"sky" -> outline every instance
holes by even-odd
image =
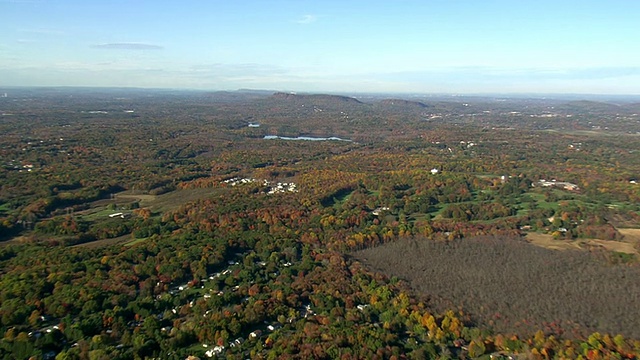
[[[254,89],[311,92],[502,93],[640,94],[640,1],[636,0],[368,0],[224,0],[0,0],[0,86],[73,86],[128,87],[217,90]]]

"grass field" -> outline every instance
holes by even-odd
[[[76,213],[83,216],[85,220],[94,221],[109,220],[109,215],[120,211],[107,208],[115,201],[119,205],[128,204],[136,201],[139,202],[141,208],[148,208],[153,212],[154,216],[160,216],[165,212],[170,211],[184,204],[211,196],[223,190],[219,189],[188,189],[184,190],[178,190],[168,193],[160,195],[134,194],[127,192],[118,193],[115,200],[100,200],[91,204],[91,209]],[[126,246],[133,246],[147,239],[132,239],[132,234],[127,234],[119,237],[108,239],[102,239],[91,242],[75,245],[82,247],[99,247],[118,244],[122,244]]]
[[[165,194],[159,195],[135,194],[127,191],[116,194],[116,199],[127,199],[140,202],[140,208],[148,208],[153,212],[164,212],[172,210],[183,204],[212,196],[224,190],[220,188],[208,188],[204,189],[192,189],[176,190]]]
[[[148,239],[149,238],[139,238],[125,243],[124,246],[128,246],[127,247],[135,245],[144,241]]]
[[[101,208],[90,209],[92,210],[88,210],[81,212],[79,212],[75,215],[81,215],[85,220],[89,221],[93,221],[108,218],[108,216],[114,213],[119,212],[118,210],[113,210],[103,207],[99,207]]]
[[[106,239],[102,239],[85,243],[74,245],[74,247],[96,248],[106,246],[120,244],[124,243],[132,238],[131,234],[127,234],[122,236],[114,238]]]

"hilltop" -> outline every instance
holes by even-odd
[[[422,102],[395,98],[391,98],[389,99],[385,99],[381,100],[378,104],[386,106],[395,107],[420,108],[421,109],[432,107],[431,105],[428,105]]]
[[[316,105],[325,104],[362,104],[362,102],[352,97],[345,96],[341,95],[319,94],[299,94],[280,92],[275,92],[271,97],[271,99],[278,100],[282,100],[298,102],[308,102]]]

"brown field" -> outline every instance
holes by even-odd
[[[553,250],[584,249],[591,247],[600,247],[610,251],[639,255],[637,247],[638,241],[640,237],[640,229],[619,229],[619,231],[625,238],[621,241],[612,241],[596,239],[559,240],[555,239],[550,234],[528,233],[525,237],[527,241],[534,245]]]
[[[624,237],[624,241],[629,243],[636,244],[640,242],[640,229],[634,228],[619,228],[618,230]]]

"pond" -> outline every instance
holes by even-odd
[[[339,138],[340,137],[309,137],[307,136],[289,137],[270,135],[268,135],[264,137],[264,139],[269,140],[277,139],[284,140],[293,140],[320,141],[343,141],[352,142],[352,140]]]

